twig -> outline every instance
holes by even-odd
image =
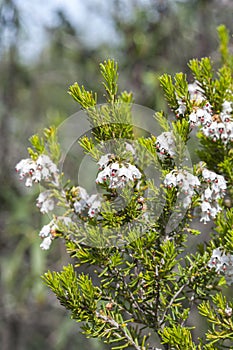
[[[121,332],[123,332],[126,339],[134,346],[136,350],[144,350],[140,346],[136,344],[130,335],[126,332],[125,327],[123,327],[112,318],[111,318],[96,311],[96,316],[104,321],[117,329],[121,330]]]
[[[179,289],[174,295],[171,299],[167,307],[166,307],[164,312],[160,321],[160,325],[162,324],[166,315],[167,311],[171,306],[175,300],[185,287],[189,285],[188,284],[187,282],[186,284],[182,285]]]

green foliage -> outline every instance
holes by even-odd
[[[107,102],[112,103],[110,102],[115,102],[117,94],[118,87],[117,83],[118,77],[118,67],[117,63],[112,60],[108,59],[110,60],[104,62],[100,64],[100,70],[101,74],[104,79],[104,80],[103,84],[107,94],[106,99],[107,97]]]
[[[226,27],[227,26],[221,25],[217,28],[220,43],[219,48],[219,52],[220,52],[223,64],[230,67],[232,70],[233,64],[233,60],[231,55],[229,51],[229,39],[230,37],[229,32]]]
[[[165,74],[161,76],[159,80],[164,92],[165,96],[166,99],[169,105],[169,106],[172,110],[176,110],[178,107],[178,103],[176,97],[175,88],[172,82],[172,78],[170,75],[166,74]]]
[[[61,304],[71,311],[71,317],[79,321],[92,321],[95,317],[95,313],[97,304],[100,297],[100,292],[97,287],[94,287],[92,281],[87,275],[81,274],[77,277],[73,267],[70,263],[70,265],[66,266],[61,273],[49,272],[44,275],[44,280],[56,295]]]
[[[214,74],[213,65],[210,58],[205,57],[200,60],[194,59],[190,60],[189,64],[189,68],[190,68],[194,76],[194,77],[199,83],[204,90],[206,96],[208,100],[212,102],[213,100],[214,89],[213,84],[213,80]]]
[[[38,157],[38,155],[43,153],[45,149],[44,140],[37,135],[33,135],[29,140],[35,150],[35,151],[31,148],[29,146],[28,151],[29,153],[32,158],[32,159],[36,160]]]
[[[60,159],[61,154],[60,153],[60,147],[57,138],[57,131],[55,127],[53,126],[49,127],[51,128],[44,129],[44,133],[46,145],[48,149],[49,154],[53,155],[52,156],[52,159],[56,162],[58,162]]]
[[[31,136],[29,140],[33,148],[29,147],[28,152],[32,159],[35,160],[37,159],[39,155],[46,153],[46,152],[50,154],[52,159],[56,162],[58,162],[60,158],[60,147],[57,138],[56,129],[53,125],[49,128],[45,128],[43,131],[44,136],[40,136],[36,134],[32,136]]]
[[[74,84],[69,87],[68,93],[80,104],[82,108],[86,109],[92,107],[96,105],[96,101],[97,97],[95,93],[93,96],[93,93],[89,91],[85,90],[84,86],[81,86],[81,88],[77,82],[74,83]]]
[[[30,31],[30,22],[23,19],[28,16],[27,10],[14,1],[2,0],[1,5],[1,59],[0,63],[1,79],[1,181],[4,185],[1,192],[1,301],[1,346],[8,348],[38,349],[42,348],[59,350],[80,348],[105,349],[104,344],[92,340],[86,341],[84,337],[76,333],[78,326],[67,318],[65,309],[54,307],[54,299],[47,297],[48,291],[38,278],[48,264],[51,269],[58,270],[67,258],[61,243],[57,240],[49,254],[39,250],[40,239],[35,237],[40,226],[47,222],[47,214],[41,219],[38,208],[34,208],[36,194],[31,188],[25,197],[21,182],[19,186],[11,167],[18,160],[29,134],[42,127],[44,123],[58,125],[69,115],[76,111],[75,101],[70,101],[68,96],[64,93],[64,87],[75,79],[88,90],[97,91],[100,97],[97,75],[98,63],[101,57],[116,57],[121,70],[119,81],[119,95],[122,87],[133,90],[135,102],[158,109],[166,108],[159,88],[158,77],[161,73],[185,70],[187,58],[215,53],[216,37],[214,27],[216,22],[220,23],[221,19],[232,27],[231,2],[215,2],[215,6],[209,1],[166,2],[161,6],[161,1],[153,2],[135,2],[129,11],[118,1],[112,0],[102,14],[103,6],[94,7],[92,0],[87,0],[84,5],[96,13],[103,21],[108,17],[108,24],[117,28],[118,40],[103,44],[93,40],[95,46],[85,40],[85,33],[89,26],[82,31],[70,23],[69,16],[62,11],[54,12],[52,17],[57,21],[46,28],[46,39],[37,51],[38,55],[33,50],[21,50],[32,40],[23,34]],[[37,17],[39,9],[32,11],[40,3],[36,1],[31,3],[32,9],[31,14]],[[121,100],[126,103],[132,94],[128,93]],[[43,30],[43,21],[38,21],[38,30]],[[120,4],[118,11],[113,7]],[[132,6],[126,0],[127,6]]]
[[[231,208],[227,208],[225,212],[221,212],[218,216],[216,222],[216,231],[218,232],[218,236],[217,237],[213,237],[216,244],[216,245],[220,246],[224,246],[226,250],[227,251],[231,253],[233,252],[233,209]]]
[[[81,200],[85,201],[78,186],[69,187],[69,179],[66,186],[54,190],[54,194],[65,211],[64,217],[71,219],[67,224],[61,218],[54,217],[53,227],[49,227],[49,240],[60,237],[65,240],[67,249],[73,261],[60,272],[47,272],[43,278],[63,306],[70,311],[72,318],[81,323],[85,336],[101,338],[114,349],[134,348],[138,350],[149,350],[152,331],[166,350],[181,349],[212,349],[230,346],[233,335],[231,315],[233,305],[219,292],[227,282],[222,275],[225,271],[224,265],[216,271],[220,257],[211,255],[214,248],[225,249],[227,253],[233,253],[233,214],[231,206],[232,194],[232,158],[231,141],[223,143],[221,137],[215,142],[200,131],[198,135],[202,148],[199,152],[200,159],[206,162],[209,171],[216,171],[215,178],[204,178],[203,169],[207,170],[202,162],[191,169],[186,151],[187,143],[192,136],[191,114],[205,108],[208,100],[213,110],[212,118],[220,118],[224,102],[230,103],[232,99],[232,71],[226,58],[228,51],[221,47],[224,63],[216,72],[210,58],[190,60],[189,66],[202,98],[192,96],[186,74],[178,73],[173,78],[165,73],[159,80],[173,115],[168,118],[164,112],[155,113],[155,118],[173,145],[174,153],[161,152],[157,143],[159,138],[152,135],[143,136],[133,127],[132,112],[132,94],[127,92],[118,93],[118,64],[112,59],[100,64],[100,71],[104,81],[106,104],[98,105],[97,95],[76,83],[69,88],[69,93],[85,111],[92,128],[91,135],[85,135],[79,142],[84,151],[99,163],[101,171],[107,167],[114,173],[96,181],[102,195],[98,208],[97,215],[89,213],[92,202],[80,210],[74,209],[77,203],[82,207]],[[48,152],[56,162],[59,156],[55,128],[44,130],[45,140],[33,135],[31,141],[35,151],[30,151],[31,157]],[[191,225],[197,209],[202,211],[202,221],[210,221],[210,215],[217,235],[210,235],[208,242],[194,246],[194,253],[190,252],[189,241],[201,233]],[[118,187],[111,185],[111,178],[117,173],[116,164],[128,170],[130,166],[139,171],[140,177],[132,176],[132,180]],[[204,316],[211,325],[206,334],[196,339],[193,334],[192,314],[194,310]],[[145,178],[144,167],[150,167],[161,172],[161,186]],[[161,198],[165,202],[157,217],[149,215],[159,204]],[[219,180],[222,193],[226,191],[230,200],[227,206],[217,184]],[[227,43],[226,33],[220,28],[222,44]],[[189,176],[188,186],[183,190],[185,176]],[[228,184],[226,189],[224,178],[218,177],[219,172],[226,177]],[[101,166],[101,156],[106,158],[106,165]],[[165,182],[170,177],[176,184]],[[213,198],[206,197],[209,189]],[[85,271],[86,267],[92,272],[92,276]],[[185,195],[190,200],[185,202]],[[215,209],[216,215],[210,210]]]
[[[186,101],[188,97],[188,83],[186,77],[186,75],[182,73],[177,73],[174,78],[175,82],[175,90],[178,98],[184,98]]]
[[[217,349],[227,348],[231,349],[233,338],[233,322],[232,311],[233,303],[231,302],[228,303],[225,296],[224,297],[222,293],[218,293],[212,297],[211,301],[203,301],[199,306],[199,310],[201,315],[205,317],[210,325],[210,328],[206,334],[207,344],[206,348],[211,349],[215,346],[218,346]]]
[[[171,348],[176,349],[180,350],[182,349],[189,350],[193,350],[197,349],[193,342],[192,343],[192,338],[191,333],[189,329],[185,327],[181,327],[179,324],[178,326],[168,327],[164,328],[163,332],[161,334],[163,341],[164,344],[168,343],[173,347]]]
[[[170,129],[169,123],[166,117],[165,116],[163,111],[159,112],[156,112],[155,115],[155,119],[156,119],[163,130],[163,131],[168,132]]]
[[[230,91],[232,86],[232,76],[231,69],[227,65],[223,65],[217,72],[216,76],[215,76],[212,62],[211,62],[210,58],[203,58],[199,61],[196,59],[194,59],[189,62],[189,66],[195,78],[203,89],[208,100],[211,104],[216,112],[218,114],[221,110],[223,101],[226,100],[232,99]]]

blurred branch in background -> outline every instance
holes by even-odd
[[[71,102],[66,92],[70,84],[77,80],[88,89],[102,93],[99,89],[98,63],[109,57],[113,57],[118,61],[120,70],[120,85],[134,92],[135,102],[158,110],[164,107],[159,86],[158,76],[165,72],[172,74],[176,71],[186,71],[186,63],[190,58],[212,55],[217,48],[216,26],[223,22],[233,33],[232,12],[232,2],[224,0],[186,0],[181,1],[165,0],[136,0],[129,2],[125,0],[114,0],[107,2],[96,0],[87,0],[82,6],[86,9],[81,16],[81,1],[72,1],[71,17],[66,9],[70,6],[68,2],[60,3],[60,7],[52,6],[53,18],[52,23],[40,23],[35,20],[40,11],[44,11],[40,1],[30,4],[31,23],[36,22],[47,38],[41,43],[38,38],[30,36],[31,31],[30,22],[25,20],[28,14],[23,6],[28,1],[0,0],[0,72],[1,76],[0,95],[0,179],[2,187],[0,198],[0,228],[1,232],[0,243],[1,282],[0,287],[0,329],[1,349],[5,350],[64,349],[78,349],[81,343],[82,349],[104,349],[98,342],[86,341],[81,335],[77,336],[78,330],[73,322],[69,321],[42,283],[39,277],[48,267],[54,270],[68,259],[62,247],[55,244],[48,260],[46,254],[40,251],[35,228],[42,226],[38,213],[31,204],[36,195],[33,191],[30,196],[22,196],[24,189],[16,184],[13,171],[15,163],[23,157],[24,141],[35,129],[53,123],[57,125],[70,115],[76,111],[76,104]],[[33,40],[38,52],[34,55],[25,48]],[[104,31],[104,40],[99,39]],[[76,14],[79,19],[77,25]]]

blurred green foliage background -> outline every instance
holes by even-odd
[[[233,2],[229,0],[113,0],[107,2],[95,0],[85,0],[85,12],[80,14],[81,0],[72,1],[74,11],[77,6],[77,21],[72,20],[66,10],[64,4],[60,7],[55,3],[52,9],[53,19],[49,26],[38,20],[35,25],[44,33],[43,39],[31,36],[32,24],[26,20],[31,14],[33,22],[41,10],[42,16],[46,16],[46,10],[42,1],[34,0],[35,12],[26,0],[1,0],[0,5],[0,74],[1,78],[0,91],[0,218],[0,346],[1,350],[78,349],[108,349],[93,339],[87,340],[79,332],[79,325],[70,320],[68,316],[52,294],[42,283],[40,275],[48,269],[59,269],[69,260],[61,243],[56,242],[48,253],[40,250],[38,232],[44,221],[34,203],[40,189],[25,189],[23,184],[19,183],[14,171],[15,164],[22,158],[26,157],[27,140],[31,134],[43,127],[53,124],[57,125],[77,110],[76,103],[67,95],[68,86],[76,80],[87,88],[102,94],[98,64],[105,59],[114,58],[118,61],[120,69],[120,88],[133,91],[136,103],[158,110],[166,107],[158,82],[158,76],[166,72],[172,74],[179,71],[188,72],[186,62],[193,57],[211,56],[218,61],[216,27],[222,23],[233,33]],[[36,52],[29,48],[30,40],[35,42]],[[100,40],[101,29],[107,31],[104,40]],[[90,18],[95,18],[97,24],[94,28],[90,24]]]

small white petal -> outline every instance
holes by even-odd
[[[48,224],[43,226],[39,234],[40,237],[48,237],[46,236],[50,235],[51,228],[53,224],[53,220]]]
[[[41,249],[46,250],[48,250],[49,249],[52,242],[52,238],[51,235],[43,239],[42,243],[40,245]]]

